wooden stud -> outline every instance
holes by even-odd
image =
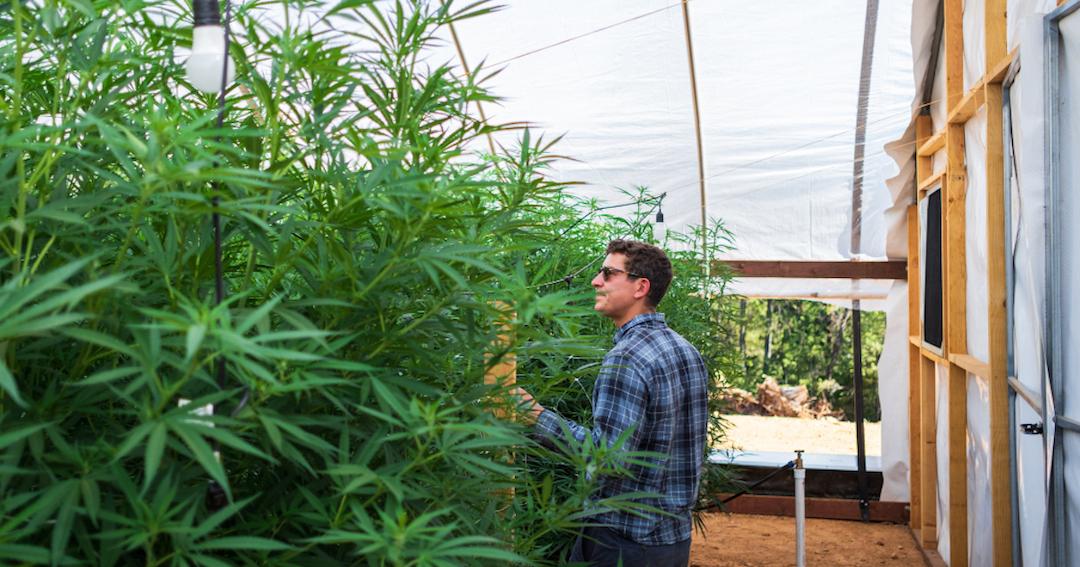
[[[1007,354],[1006,272],[1004,192],[1003,133],[1002,88],[1000,84],[987,85],[987,260],[989,336],[988,340],[990,352],[989,368],[990,444],[990,475],[994,565],[1010,565],[1012,560],[1012,500],[1011,496],[1009,432]]]
[[[921,496],[921,437],[920,433],[921,409],[921,392],[919,374],[921,359],[919,347],[921,340],[919,336],[921,326],[919,262],[919,241],[918,206],[910,205],[907,212],[908,234],[908,334],[920,343],[909,344],[909,392],[908,401],[909,423],[909,491],[910,511],[909,526],[914,529],[920,526],[922,501]],[[918,119],[930,118],[924,115]]]
[[[952,353],[967,353],[966,316],[966,180],[964,124],[950,120],[945,129],[946,169],[942,249],[943,267],[944,344],[943,356],[947,359]],[[946,386],[948,393],[947,421],[949,498],[948,511],[950,547],[949,566],[965,567],[968,563],[967,486],[967,373],[959,366],[948,362]],[[964,54],[963,37],[963,0],[944,0],[944,42],[947,113],[951,118],[961,116],[977,105],[979,95],[975,95],[965,104],[963,77]]]
[[[985,0],[985,58],[987,65],[985,97],[987,113],[986,147],[987,251],[988,317],[990,444],[990,475],[993,555],[993,565],[1003,567],[1012,564],[1012,486],[1010,478],[1011,453],[1009,439],[1009,390],[1007,368],[1007,338],[1005,204],[1003,113],[1003,87],[999,81],[1003,79],[1011,57],[1007,52],[1006,0]],[[988,66],[1000,61],[995,69]]]
[[[516,384],[516,355],[512,350],[506,351],[513,343],[512,329],[511,322],[517,316],[510,306],[501,301],[497,301],[492,304],[500,313],[500,317],[497,323],[501,332],[493,343],[490,351],[485,354],[485,360],[490,362],[491,358],[501,355],[499,359],[484,372],[484,384],[489,385],[498,385],[509,387]],[[507,417],[504,412],[499,411],[495,414],[505,418]]]
[[[964,148],[963,124],[949,124],[947,134],[948,177],[945,186],[945,235],[943,239],[944,277],[946,336],[944,355],[946,359],[954,353],[967,353],[966,313],[966,171],[963,164]],[[948,431],[949,532],[950,539],[949,565],[955,567],[968,565],[967,460],[967,372],[956,364],[948,363]]]
[[[919,365],[921,408],[920,416],[921,460],[921,484],[920,542],[925,549],[936,549],[938,540],[937,525],[937,458],[936,435],[937,428],[936,417],[936,373],[935,362],[921,355]]]

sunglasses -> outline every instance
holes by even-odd
[[[627,271],[622,269],[614,268],[606,266],[602,266],[598,273],[603,275],[604,281],[609,281],[612,275],[618,273],[625,273],[628,277],[639,278],[644,278],[645,276]]]

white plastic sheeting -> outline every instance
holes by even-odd
[[[841,0],[809,3],[792,0],[752,3],[727,0],[689,3],[704,152],[707,216],[724,220],[735,236],[737,248],[729,257],[743,259],[850,259],[850,221],[855,123],[866,3]],[[643,185],[668,195],[663,209],[673,231],[701,224],[696,145],[682,5],[670,0],[599,0],[587,3],[558,1],[512,3],[496,14],[460,23],[457,30],[468,63],[504,69],[489,85],[503,102],[484,107],[493,122],[528,121],[548,136],[565,135],[556,150],[577,160],[559,162],[554,176],[586,183],[577,192],[611,202],[620,201],[618,190]],[[886,250],[883,212],[893,202],[883,181],[896,174],[896,166],[882,148],[908,125],[910,94],[910,0],[883,0],[879,12],[868,120],[863,188],[862,257],[883,258]],[[835,284],[788,281],[743,283],[744,291],[801,294],[828,292]],[[892,284],[880,281],[871,288],[884,295]]]
[[[1012,133],[1011,175],[1009,180],[1011,219],[1009,219],[1011,248],[1008,253],[1014,275],[1013,310],[1013,371],[1019,382],[1032,392],[1049,394],[1045,358],[1046,343],[1044,318],[1045,296],[1045,236],[1044,225],[1045,165],[1043,17],[1054,3],[1042,1],[1042,5],[1010,5],[1008,15],[1009,49],[1019,48],[1021,69],[1010,89],[1010,126]],[[1047,503],[1047,446],[1043,437],[1018,434],[1016,455],[1019,550],[1022,566],[1040,566],[1044,564]],[[1021,400],[1015,402],[1015,423],[1040,423],[1043,417]]]
[[[883,147],[908,128],[912,93],[911,0],[881,0],[878,14],[863,166],[861,240],[857,256],[851,250],[851,214],[855,127],[866,3],[847,0],[750,2],[697,0],[688,3],[701,122],[707,218],[722,219],[735,236],[736,249],[725,256],[732,259],[819,260],[902,258],[906,256],[906,234],[885,229],[903,225],[904,206],[893,207],[902,194],[912,195],[901,169]],[[615,203],[628,200],[619,191],[640,186],[667,193],[663,211],[671,229],[684,232],[702,222],[696,139],[682,5],[676,0],[552,0],[544,2],[513,2],[495,14],[458,23],[456,30],[468,66],[502,70],[485,85],[502,101],[484,106],[489,120],[496,123],[526,122],[546,137],[563,136],[555,152],[575,158],[558,162],[551,174],[558,180],[585,182],[573,190],[584,196]],[[889,309],[885,348],[879,368],[879,395],[882,400],[883,500],[907,500],[907,409],[898,401],[907,400],[905,285],[886,281],[758,279],[735,281],[733,292],[776,297],[816,297],[825,300],[857,294],[887,298],[862,302],[863,309]],[[912,153],[913,139],[894,143],[889,152]],[[499,145],[513,146],[515,132],[498,136]],[[447,36],[443,60],[458,58]]]

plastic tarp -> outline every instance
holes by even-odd
[[[722,219],[736,239],[729,259],[810,260],[906,258],[906,234],[885,230],[903,221],[903,207],[894,207],[898,194],[912,190],[884,144],[900,137],[909,124],[912,92],[911,0],[881,0],[877,21],[863,162],[861,236],[858,253],[853,255],[851,234],[855,127],[866,10],[866,2],[783,0],[753,3],[726,0],[688,3],[700,115],[707,218]],[[693,104],[682,3],[668,0],[510,2],[498,13],[458,23],[456,30],[468,67],[501,71],[485,85],[502,100],[483,108],[493,123],[528,122],[535,135],[563,136],[555,151],[575,159],[558,161],[551,173],[558,180],[584,182],[573,191],[609,204],[629,201],[620,191],[646,185],[653,193],[666,193],[663,208],[669,229],[682,232],[701,224],[701,199]],[[883,416],[883,500],[907,500],[907,361],[906,284],[879,280],[803,280],[758,278],[735,281],[732,291],[756,296],[837,299],[854,295],[877,298],[862,302],[862,308],[889,311],[879,382]],[[460,60],[447,33],[442,60]],[[495,142],[512,148],[517,132],[504,132]],[[913,141],[895,143],[889,152],[912,152]]]
[[[752,4],[728,0],[689,3],[703,144],[706,212],[709,218],[722,219],[735,236],[736,248],[728,258],[841,260],[851,258],[851,214],[855,126],[866,3],[841,0],[809,3],[791,0]],[[681,3],[668,0],[599,0],[586,3],[558,0],[510,3],[497,14],[460,22],[457,31],[468,65],[502,70],[488,85],[502,102],[484,107],[490,120],[499,123],[526,121],[548,137],[564,135],[556,152],[575,158],[559,162],[552,174],[561,180],[585,182],[574,191],[608,202],[627,201],[618,191],[643,186],[667,194],[663,208],[669,228],[680,232],[701,224],[701,201],[688,58]],[[884,181],[898,172],[883,147],[908,125],[910,110],[910,0],[884,0],[879,10],[865,148],[860,258],[878,259],[886,257],[884,211],[893,202]],[[851,282],[776,280],[737,281],[738,292],[779,296],[832,296],[850,293]],[[883,298],[893,284],[887,281],[864,281],[859,290]],[[512,145],[514,133],[508,133],[498,142]]]

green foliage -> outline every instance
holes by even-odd
[[[233,8],[238,84],[228,92],[224,128],[216,127],[215,97],[192,92],[183,79],[182,52],[189,40],[187,3],[164,0],[43,1],[7,4],[0,14],[0,487],[0,563],[116,565],[345,564],[440,565],[558,561],[597,482],[581,471],[619,475],[625,453],[585,446],[553,454],[530,443],[522,427],[493,417],[493,390],[482,383],[506,302],[517,314],[511,324],[523,382],[568,414],[587,420],[587,388],[612,331],[591,312],[584,274],[567,287],[540,285],[600,258],[606,238],[647,233],[644,208],[630,221],[600,215],[578,222],[589,204],[577,202],[543,175],[551,145],[524,134],[521,146],[500,156],[473,156],[466,148],[495,128],[472,117],[469,106],[492,99],[481,87],[424,58],[439,26],[491,10],[483,2],[460,9],[439,3],[244,3]],[[677,283],[668,294],[673,326],[701,347],[718,372],[731,363],[713,339],[721,303],[706,290],[700,241],[718,250],[726,236],[719,224],[707,235],[690,236],[676,257]],[[220,212],[225,303],[214,302],[215,240],[210,217]],[[315,5],[334,14],[333,27],[303,11]],[[224,507],[208,500],[212,480],[224,491]],[[284,25],[272,24],[266,9],[284,15]],[[632,498],[599,504],[634,508]]]
[[[846,308],[813,301],[750,299],[727,297],[722,300],[730,316],[723,321],[727,335],[736,337],[734,350],[743,362],[743,367],[725,376],[730,384],[753,392],[765,376],[774,377],[781,385],[806,385],[811,395],[823,395],[838,409],[842,410],[846,419],[854,419],[853,334],[852,311]],[[885,328],[885,313],[864,311],[861,316],[863,339],[862,357],[864,381],[865,417],[871,421],[880,420],[880,401],[877,394],[878,374],[877,365],[883,345]]]

